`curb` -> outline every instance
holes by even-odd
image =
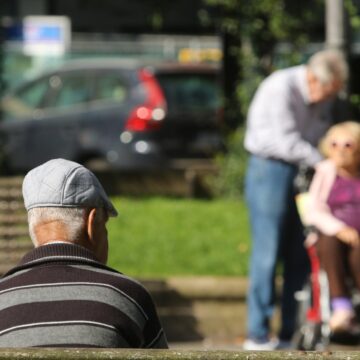
[[[248,282],[247,278],[241,277],[226,277],[199,276],[195,277],[172,277],[161,279],[138,279],[148,290],[153,298],[161,321],[168,339],[170,343],[201,342],[207,341],[214,342],[225,342],[244,335],[246,331],[246,297]]]
[[[246,300],[248,285],[248,279],[245,277],[220,277],[206,276],[184,277],[176,276],[160,279],[148,279],[142,278],[138,279],[151,293],[156,294],[160,292],[172,291],[176,291],[178,295],[191,299],[198,300],[202,299],[225,300],[235,300],[242,301]]]

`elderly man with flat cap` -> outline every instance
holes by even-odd
[[[23,183],[23,194],[25,206],[28,212],[29,230],[35,248],[24,256],[21,262],[0,280],[0,347],[96,347],[119,348],[167,348],[167,342],[154,305],[149,293],[137,282],[106,266],[108,247],[106,224],[109,216],[116,216],[117,212],[94,174],[80,164],[62,159],[54,159],[30,171],[26,176]]]

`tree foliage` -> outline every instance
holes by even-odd
[[[294,64],[299,62],[304,46],[311,40],[323,41],[323,37],[319,38],[319,32],[323,36],[324,0],[304,0],[300,2],[289,0],[204,0],[208,14],[207,21],[213,21],[223,36],[231,39],[229,48],[225,49],[225,57],[236,57],[237,69],[231,69],[231,81],[236,81],[236,98],[241,107],[240,116],[244,117],[250,100],[259,82],[276,68],[276,59],[280,66]],[[288,45],[286,54],[277,53],[280,43]]]
[[[202,16],[205,21],[213,21],[225,40],[224,53],[225,90],[228,89],[224,103],[226,113],[241,119],[240,124],[244,121],[251,98],[262,79],[276,69],[300,63],[307,54],[311,52],[307,47],[311,42],[323,43],[325,39],[325,0],[304,0],[300,2],[291,0],[203,0],[206,5],[208,16]],[[232,197],[238,197],[242,195],[246,153],[242,144],[244,129],[241,125],[238,130],[229,140],[229,151],[227,155],[220,158],[219,162],[221,170],[220,175],[216,180],[215,188],[220,194]],[[360,26],[360,19],[356,8],[353,4],[353,0],[345,0],[351,24]],[[226,82],[234,84],[227,87]]]

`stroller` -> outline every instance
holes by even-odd
[[[300,217],[304,224],[307,241],[305,243],[306,249],[309,257],[311,270],[309,277],[302,290],[294,294],[298,304],[297,319],[297,327],[292,341],[296,349],[309,351],[312,350],[324,350],[329,346],[330,342],[337,342],[345,344],[358,344],[360,339],[360,334],[333,334],[330,329],[329,322],[331,314],[330,305],[330,296],[327,275],[320,265],[320,260],[318,256],[315,241],[312,241],[312,237],[316,237],[316,229],[310,226],[307,226],[304,220],[304,209],[308,200],[308,190],[313,173],[309,168],[300,168],[298,175],[295,180],[295,186],[298,191],[296,198],[296,202],[299,212]],[[358,311],[360,304],[360,297],[358,291],[353,291],[352,301],[358,317]]]

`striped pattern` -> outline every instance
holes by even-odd
[[[11,270],[0,280],[0,347],[28,347],[32,346],[57,347],[96,347],[167,348],[167,342],[150,295],[139,283],[99,263],[87,249],[78,246],[59,243],[36,248],[26,255],[18,266]]]

